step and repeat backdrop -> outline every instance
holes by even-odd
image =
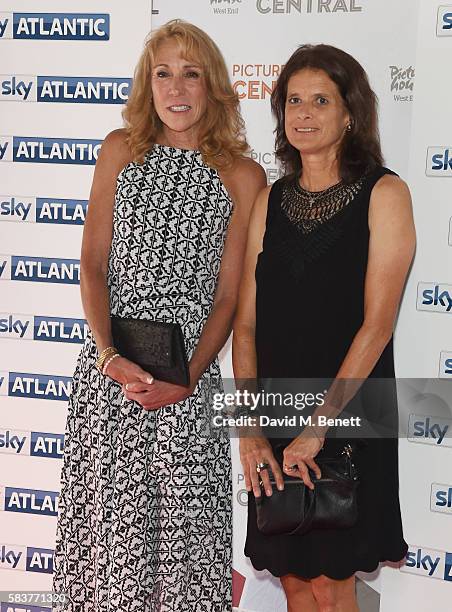
[[[0,2],[0,193],[0,282],[0,590],[45,590],[50,588],[66,408],[73,368],[87,329],[79,297],[80,245],[94,163],[105,134],[121,125],[120,111],[129,94],[133,70],[148,31],[176,17],[191,21],[209,33],[222,49],[245,117],[252,157],[264,166],[270,184],[280,175],[274,154],[270,94],[284,63],[299,44],[325,42],[346,49],[364,65],[380,101],[380,126],[386,164],[408,181],[412,190],[418,237],[418,252],[407,286],[396,330],[396,366],[398,377],[452,379],[452,316],[452,262],[452,148],[447,111],[452,103],[452,89],[446,61],[452,49],[452,6],[435,0],[223,0],[135,0],[132,8],[117,0],[82,0],[72,3],[53,0]],[[382,612],[424,611],[428,604],[446,610],[452,591],[452,443],[446,433],[452,425],[452,418],[440,410],[432,416],[431,405],[439,398],[422,379],[412,391],[419,399],[408,437],[400,442],[401,502],[409,550],[404,568],[384,567],[374,574],[363,576],[381,595]],[[285,611],[285,600],[278,581],[265,572],[255,572],[243,554],[246,518],[246,493],[234,440],[234,607],[252,612]],[[232,376],[229,345],[222,353],[223,375]],[[34,610],[30,607],[1,605],[1,610]]]
[[[107,0],[80,0],[76,2],[0,0],[0,211],[0,590],[48,590],[51,586],[52,565],[67,398],[75,361],[87,331],[79,295],[79,263],[81,239],[94,166],[103,139],[108,132],[121,125],[121,109],[128,96],[134,67],[151,26],[151,5],[149,0],[134,0],[132,12],[125,2]],[[1,610],[30,610],[29,606],[10,608],[2,605]]]

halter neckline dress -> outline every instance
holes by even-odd
[[[225,612],[231,609],[232,571],[231,481],[230,448],[226,433],[210,435],[211,406],[208,400],[208,381],[220,375],[218,358],[209,365],[192,395],[182,402],[147,412],[137,403],[125,399],[118,383],[96,371],[97,348],[90,333],[77,361],[67,421],[55,560],[54,590],[68,594],[66,604],[53,610],[96,612],[173,612],[188,611]],[[205,164],[199,151],[156,145],[147,152],[143,165],[130,161],[118,176],[114,208],[113,235],[108,265],[108,283],[111,315],[180,322],[189,359],[193,353],[213,303],[223,250],[233,204],[216,171]]]

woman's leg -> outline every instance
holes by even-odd
[[[319,608],[314,598],[310,581],[299,577],[293,574],[288,574],[280,578],[287,600],[287,612],[319,612]]]
[[[317,604],[319,612],[359,612],[359,610],[356,598],[355,576],[342,580],[335,580],[322,575],[310,581],[313,596]]]

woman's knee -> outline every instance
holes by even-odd
[[[281,577],[280,580],[287,597],[300,595],[307,594],[305,595],[312,594],[310,585],[310,581],[297,576],[292,574],[288,574]]]
[[[323,576],[319,576],[311,581],[311,587],[313,595],[318,605],[320,612],[336,612],[336,610],[342,610],[344,600],[353,597],[354,589],[354,576],[344,580],[336,580]]]

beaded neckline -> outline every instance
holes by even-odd
[[[352,183],[346,184],[341,181],[321,191],[314,192],[304,189],[299,183],[298,176],[285,184],[282,194],[281,208],[291,222],[304,233],[309,233],[328,220],[350,204],[361,189],[364,181],[364,176]]]
[[[299,179],[295,179],[294,182],[296,190],[302,195],[302,197],[306,198],[311,206],[317,201],[317,199],[333,193],[343,185],[343,181],[341,180],[327,188],[319,191],[311,191],[306,189],[300,184]]]

